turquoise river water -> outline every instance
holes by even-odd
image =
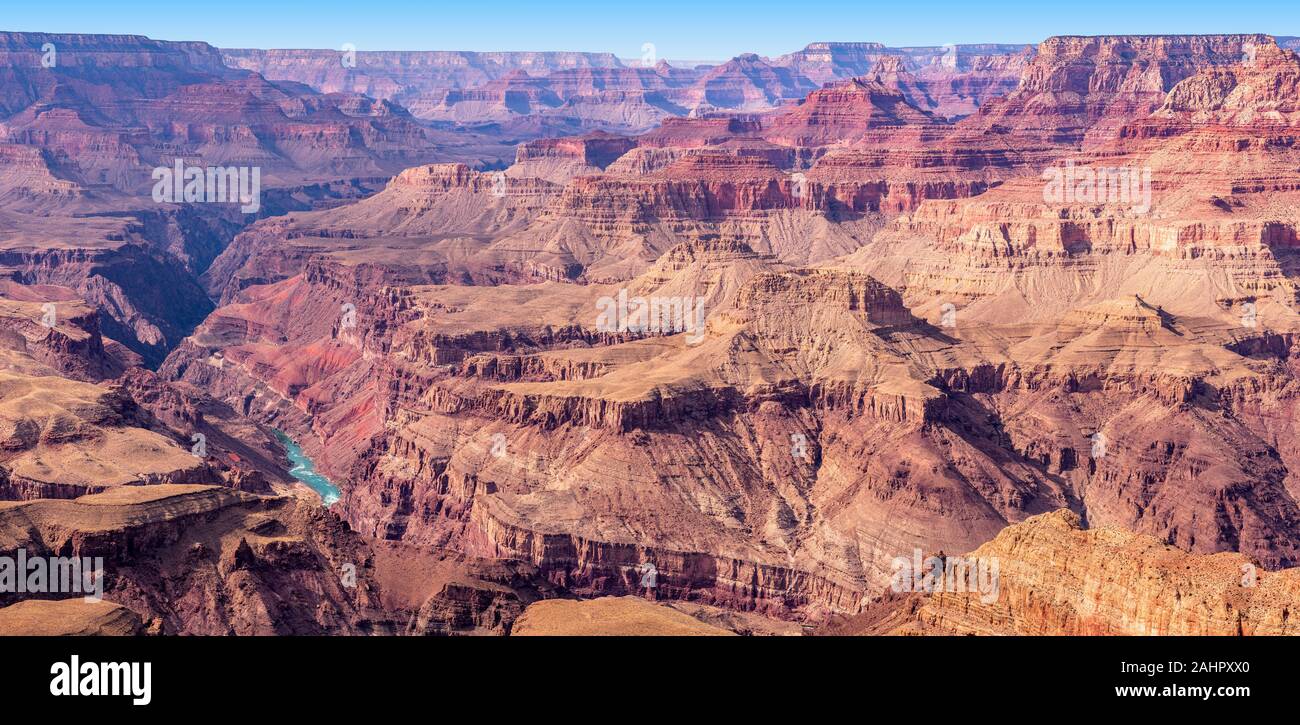
[[[293,477],[310,487],[320,495],[325,506],[329,506],[338,501],[342,492],[325,477],[316,471],[312,460],[304,454],[300,446],[280,430],[274,430],[275,435],[283,446],[290,461],[294,465],[289,472]]]

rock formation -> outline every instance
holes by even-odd
[[[606,53],[529,53],[417,52],[221,49],[221,60],[230,67],[254,71],[269,79],[301,82],[323,93],[356,93],[402,105],[418,118],[476,126],[490,123],[517,135],[544,135],[555,129],[578,130],[592,128],[621,132],[647,131],[665,119],[689,113],[767,111],[798,100],[822,84],[869,74],[880,60],[898,58],[916,75],[917,90],[908,100],[948,117],[967,115],[987,100],[1013,90],[1025,60],[1025,46],[987,44],[944,47],[891,48],[875,43],[814,43],[804,50],[772,59],[746,54],[710,65],[671,64],[667,62],[622,61]]]
[[[144,624],[139,615],[124,606],[105,601],[93,602],[84,599],[44,600],[33,599],[21,601],[0,609],[0,636],[24,635],[29,636],[127,636],[144,634]]]
[[[140,633],[142,619],[153,634],[263,635],[276,634],[451,634],[481,631],[505,634],[529,602],[554,590],[524,569],[375,550],[313,501],[287,496],[261,496],[206,486],[162,484],[122,488],[69,501],[0,502],[0,553],[15,559],[21,547],[26,557],[61,556],[103,560],[103,603],[88,603],[81,595],[71,600],[14,603],[15,594],[0,594],[0,632],[7,634]]]
[[[668,607],[658,606],[635,596],[584,601],[552,600],[538,602],[529,607],[516,623],[512,636],[726,636],[732,633],[705,623]]]
[[[56,631],[38,620],[66,607],[73,632],[439,634],[694,632],[789,633],[801,623],[858,633],[1286,633],[1300,549],[1297,341],[1300,330],[1296,151],[1300,58],[1266,35],[1056,37],[1036,46],[894,47],[822,43],[776,59],[746,54],[711,67],[643,66],[589,54],[358,53],[352,66],[331,51],[231,51],[134,37],[0,35],[0,265],[0,551],[101,552],[111,561],[106,607],[1,602],[0,626]],[[204,162],[266,164],[265,209],[254,215],[218,205],[150,203],[144,172],[175,152]],[[1001,561],[1001,598],[891,591],[897,560],[945,551]],[[292,438],[342,495],[330,508],[291,476],[279,436]],[[67,45],[68,66],[42,70],[36,48],[48,37]],[[100,53],[136,58],[137,66],[92,83]],[[651,603],[639,579],[647,564],[658,573]],[[1248,563],[1256,584],[1237,584]]]
[[[1007,528],[970,555],[979,560],[998,560],[999,581],[995,598],[969,591],[942,591],[889,594],[858,615],[827,625],[826,634],[1100,635],[1201,635],[1224,636],[1297,634],[1289,613],[1300,596],[1300,570],[1265,572],[1240,554],[1192,555],[1148,537],[1106,528],[1084,530],[1077,515],[1065,510],[1044,514]]]

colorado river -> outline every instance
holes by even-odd
[[[321,496],[324,505],[328,507],[340,499],[341,491],[326,478],[315,470],[313,461],[303,453],[301,447],[284,433],[278,430],[274,430],[275,435],[283,446],[290,461],[293,465],[289,472],[296,479],[307,485]]]

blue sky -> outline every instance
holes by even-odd
[[[608,51],[625,58],[640,58],[642,43],[654,42],[658,58],[720,60],[748,51],[774,56],[820,40],[873,40],[897,46],[979,42],[1033,42],[1058,34],[1261,32],[1300,36],[1300,0],[1194,0],[1157,2],[1098,0],[1078,2],[1005,0],[981,3],[944,0],[804,0],[768,1],[659,0],[603,2],[492,0],[425,0],[318,0],[314,2],[262,0],[169,0],[61,0],[41,3],[8,0],[0,14],[0,30],[143,34],[157,39],[206,41],[223,47],[291,47],[336,48],[350,42],[361,50],[422,49]]]

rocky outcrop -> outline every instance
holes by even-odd
[[[141,234],[142,228],[127,224],[107,233],[93,223],[75,222],[64,233],[99,234],[100,240],[81,238],[81,246],[31,246],[27,236],[28,224],[47,223],[27,219],[8,238],[0,241],[0,264],[9,270],[10,278],[24,285],[58,285],[69,289],[81,300],[99,309],[96,325],[105,334],[139,353],[149,363],[155,364],[211,311],[212,304],[194,279],[171,257],[155,252]]]
[[[938,123],[935,118],[912,105],[902,93],[873,80],[855,79],[812,91],[800,106],[787,113],[777,115],[764,124],[763,137],[773,142],[796,147],[823,146],[835,143],[852,143],[881,139],[878,129],[895,129],[906,126],[924,126]]]
[[[151,633],[226,635],[308,634],[451,634],[481,632],[508,633],[513,621],[531,601],[557,593],[523,565],[410,556],[399,562],[392,550],[374,549],[334,516],[312,502],[288,497],[263,497],[218,488],[187,485],[158,485],[123,489],[69,501],[39,501],[0,505],[0,552],[12,557],[20,547],[28,558],[54,555],[102,560],[103,603],[84,603],[81,597],[59,601],[15,600],[16,594],[0,594],[0,632],[6,634],[139,634],[147,627]],[[413,571],[432,562],[441,585],[419,580]]]
[[[59,600],[25,600],[0,608],[0,636],[127,636],[140,635],[146,632],[145,625],[139,615],[127,608],[109,601],[88,601],[82,598]]]
[[[216,483],[220,481],[218,470],[204,455],[194,455],[178,433],[157,424],[123,391],[99,380],[106,371],[102,358],[69,358],[70,348],[59,341],[88,337],[66,321],[30,343],[20,332],[8,331],[2,353],[4,365],[0,372],[6,394],[0,404],[0,463],[5,473],[0,483],[0,499],[67,498],[124,485],[136,485],[183,479]],[[73,346],[72,351],[94,353],[96,345]],[[83,380],[70,379],[63,374],[84,376]],[[55,354],[40,354],[50,347],[56,348]],[[61,366],[62,370],[50,367],[42,359]],[[70,335],[57,331],[72,328]]]
[[[56,160],[59,174],[84,186],[108,184],[127,193],[147,195],[154,184],[151,168],[171,165],[173,160],[260,167],[266,186],[357,176],[387,175],[416,163],[437,160],[436,139],[397,105],[344,93],[322,95],[300,85],[277,85],[256,74],[224,67],[216,50],[201,43],[172,43],[133,36],[63,35],[8,33],[0,43],[0,67],[7,77],[0,140],[38,148]],[[59,61],[50,68],[41,67],[41,47],[48,42],[56,47]],[[101,68],[118,68],[118,73],[103,73]]]
[[[1272,39],[1262,35],[1204,35],[1200,36],[1063,36],[1051,38],[1038,45],[1036,55],[1023,71],[1019,87],[1005,97],[988,102],[965,122],[967,128],[985,130],[997,128],[999,134],[1011,133],[1041,142],[1075,145],[1099,144],[1113,140],[1124,123],[1146,116],[1163,104],[1166,94],[1181,81],[1203,69],[1238,64],[1244,56],[1247,46],[1272,44]]]
[[[634,140],[626,137],[603,133],[595,133],[575,138],[542,139],[519,145],[511,175],[523,177],[536,177],[561,184],[574,176],[589,173],[599,173],[637,145]]]
[[[220,56],[231,67],[256,71],[267,78],[297,81],[324,93],[357,93],[402,104],[420,118],[479,126],[491,123],[511,134],[529,136],[550,135],[558,128],[597,128],[622,132],[642,132],[677,116],[769,110],[798,100],[822,84],[868,74],[882,58],[905,58],[909,69],[918,71],[919,91],[908,98],[946,116],[966,115],[990,98],[1014,90],[1026,46],[984,44],[925,48],[888,48],[877,43],[815,43],[798,52],[770,60],[746,53],[716,65],[687,67],[647,58],[627,65],[607,53],[483,53],[225,49]]]
[[[359,93],[378,99],[395,101],[422,113],[424,109],[443,100],[451,89],[471,88],[519,71],[529,71],[537,74],[568,69],[617,68],[621,63],[610,53],[546,52],[386,51],[354,50],[355,64],[344,65],[344,50],[254,49],[220,49],[221,60],[231,67],[253,71],[273,80],[288,80],[306,84],[324,93]]]
[[[0,540],[6,553],[21,547],[31,556],[103,557],[104,598],[159,622],[162,633],[243,634],[357,632],[362,625],[357,611],[369,602],[366,573],[361,567],[353,591],[343,585],[341,566],[356,555],[336,521],[331,525],[327,515],[287,498],[266,499],[212,487],[159,485],[124,489],[70,501],[37,501],[9,505],[0,511]]]
[[[685,104],[692,108],[701,106],[730,109],[740,111],[766,110],[802,98],[815,88],[815,84],[805,77],[786,68],[771,65],[755,54],[745,54],[710,69],[699,79],[685,98]]]
[[[1190,554],[1147,537],[1110,529],[1083,530],[1077,515],[1060,510],[1011,526],[969,556],[998,572],[987,592],[969,591],[955,578],[929,592],[887,595],[858,616],[827,627],[830,634],[1121,635],[1226,636],[1298,634],[1289,613],[1300,598],[1300,570],[1266,572],[1241,555],[1224,553],[1211,556]]]
[[[731,632],[705,623],[684,613],[634,597],[612,597],[585,601],[555,600],[539,602],[529,607],[517,622],[512,636],[729,636]]]

